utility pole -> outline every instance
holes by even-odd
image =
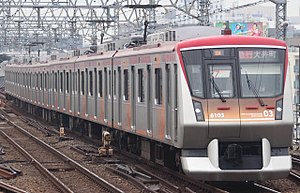
[[[287,12],[286,8],[287,4],[287,0],[269,0],[272,2],[276,4],[276,38],[279,39],[284,40],[285,42],[286,35],[286,31],[287,23],[286,18]]]

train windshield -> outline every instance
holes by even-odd
[[[247,98],[275,97],[282,94],[283,90],[283,76],[284,72],[285,50],[272,48],[237,48],[235,52],[233,48],[231,53],[227,54],[222,49],[216,50],[223,54],[205,56],[205,50],[193,50],[183,51],[182,55],[192,96],[203,98],[206,96],[213,98],[219,98],[223,101],[227,98],[232,98],[236,96],[236,92],[240,97]],[[235,84],[238,80],[241,84]],[[234,90],[238,89],[237,92]]]
[[[242,97],[270,97],[277,96],[282,94],[283,88],[284,57],[284,50],[274,49],[242,48],[238,49],[240,69],[241,85],[241,93]]]
[[[201,52],[198,50],[190,50],[192,51],[187,51],[182,53],[184,62],[185,64],[187,75],[188,73],[188,78],[191,89],[192,95],[198,97],[204,97],[203,86],[203,78],[202,80],[203,75],[202,71],[203,67],[201,64],[202,59],[201,58]]]

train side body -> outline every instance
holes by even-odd
[[[159,43],[146,46],[79,57],[63,61],[55,61],[38,65],[15,65],[7,66],[6,88],[8,95],[30,104],[52,111],[92,122],[102,126],[125,132],[140,137],[145,141],[153,141],[157,144],[165,145],[179,156],[183,171],[188,175],[198,179],[223,181],[260,180],[286,177],[291,167],[291,159],[287,152],[291,142],[293,124],[289,68],[288,70],[286,44],[280,41],[266,38],[225,36],[199,38],[180,42]],[[263,58],[253,58],[253,53],[260,54],[265,54]],[[266,81],[279,83],[267,86]]]

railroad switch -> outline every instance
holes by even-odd
[[[22,172],[21,171],[10,166],[6,164],[1,164],[0,167],[0,176],[2,176],[4,178],[9,179],[14,178],[19,175],[22,175]]]
[[[100,156],[112,156],[113,154],[113,150],[110,145],[111,141],[111,136],[109,132],[108,131],[104,131],[102,134],[102,142],[103,146],[99,147],[98,149]]]

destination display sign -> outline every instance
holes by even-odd
[[[246,50],[240,50],[238,51],[240,62],[248,62],[252,61],[252,62],[256,61],[273,62],[279,62],[279,58],[280,50],[282,54],[282,50],[270,49],[248,49]]]

